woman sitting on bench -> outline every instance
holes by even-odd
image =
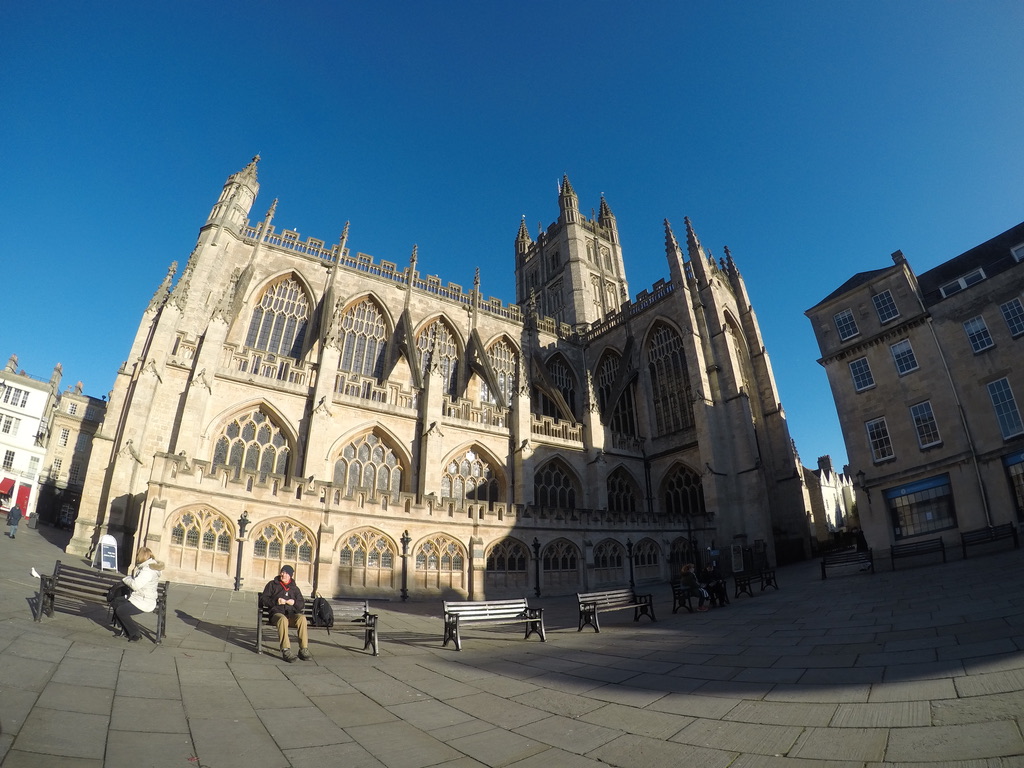
[[[120,626],[115,636],[121,637],[127,635],[129,642],[135,642],[141,639],[141,630],[133,617],[153,611],[156,607],[158,594],[158,585],[164,564],[156,561],[152,551],[144,546],[139,548],[136,557],[136,567],[132,574],[123,578],[123,582],[131,591],[128,597],[123,595],[116,597],[113,603],[115,622]]]
[[[696,566],[692,563],[683,564],[680,580],[680,585],[691,589],[693,593],[699,596],[697,611],[708,611],[708,606],[704,603],[708,598],[708,593],[700,584],[694,571]]]

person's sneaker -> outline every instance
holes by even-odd
[[[284,660],[289,663],[295,662],[297,658],[295,654],[289,649],[283,649],[282,655]]]
[[[299,650],[298,657],[299,659],[305,661],[311,661],[313,658],[311,653],[308,648],[302,648]]]

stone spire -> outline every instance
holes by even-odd
[[[681,288],[685,288],[687,273],[680,247],[669,222],[667,218],[664,220],[666,256],[668,263],[671,281],[676,284]]]
[[[576,223],[580,222],[579,202],[578,198],[568,178],[567,174],[564,174],[559,189],[560,222],[565,224]]]
[[[690,265],[693,276],[697,283],[702,286],[707,284],[709,276],[709,268],[708,259],[702,246],[692,226],[690,219],[686,216],[685,220],[687,247]]]

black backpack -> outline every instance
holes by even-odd
[[[334,626],[334,618],[333,609],[328,600],[322,596],[318,596],[313,599],[312,612],[314,626],[330,628]]]

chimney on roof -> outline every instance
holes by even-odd
[[[893,260],[895,265],[901,265],[906,263],[906,259],[904,255],[901,250],[897,250],[891,254]]]

